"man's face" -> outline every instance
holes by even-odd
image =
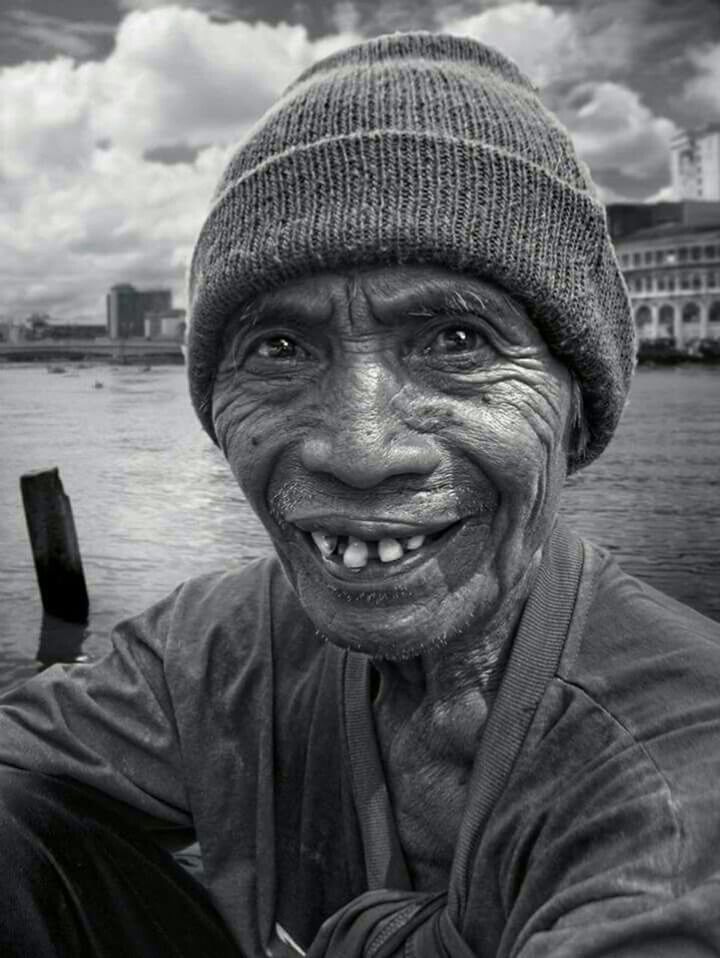
[[[262,296],[238,328],[217,373],[212,411],[217,435],[242,490],[268,530],[284,568],[308,614],[320,632],[334,642],[376,656],[402,660],[471,630],[479,633],[497,615],[549,534],[564,479],[571,389],[568,372],[551,355],[525,311],[488,283],[435,266],[385,267],[313,276]]]

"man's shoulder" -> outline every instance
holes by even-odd
[[[211,657],[223,656],[228,663],[234,658],[246,659],[250,655],[266,657],[288,650],[288,655],[311,655],[321,646],[311,622],[307,618],[276,557],[268,556],[251,563],[241,569],[209,573],[186,580],[165,600],[158,605],[164,636],[164,657],[167,665],[174,661],[182,663],[185,668],[192,658],[207,663]]]
[[[207,618],[231,618],[236,622],[238,616],[249,615],[255,616],[266,603],[271,602],[284,604],[296,602],[294,594],[275,555],[269,555],[251,562],[241,568],[218,570],[193,577],[183,582],[174,593],[175,601],[185,615],[194,612]]]
[[[601,668],[611,664],[606,653],[612,651],[612,661],[644,661],[668,654],[692,654],[720,662],[720,624],[688,606],[624,571],[608,553],[591,545],[586,548],[592,570],[592,593],[588,605],[581,650],[581,661],[589,668]]]
[[[638,738],[653,737],[668,717],[685,715],[689,721],[704,707],[709,708],[720,723],[720,624],[625,572],[612,557],[593,546],[586,546],[591,582],[580,619],[575,624],[558,676],[566,682],[582,690]]]

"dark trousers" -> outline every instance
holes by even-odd
[[[166,958],[242,958],[202,886],[175,862],[171,854],[154,841],[126,806],[87,788],[51,777],[4,768],[0,772],[0,955],[4,958]]]

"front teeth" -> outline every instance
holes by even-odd
[[[351,536],[348,536],[348,544],[343,554],[343,562],[346,568],[360,569],[366,566],[368,559],[369,550],[366,542]]]
[[[339,537],[321,530],[311,532],[312,539],[323,557],[328,560],[334,553],[341,557],[345,567],[351,569],[361,569],[367,565],[371,550],[367,542],[353,536]],[[425,535],[417,535],[401,540],[391,537],[382,538],[375,545],[377,556],[382,563],[389,563],[402,558],[406,551],[416,551],[425,543]]]
[[[403,547],[397,539],[388,537],[380,540],[378,544],[378,555],[381,562],[387,563],[398,559],[402,557],[404,553]]]
[[[316,545],[323,556],[328,557],[334,552],[338,541],[337,536],[334,536],[321,531],[314,531],[311,535]]]
[[[405,548],[409,550],[414,551],[420,548],[424,543],[425,539],[425,535],[417,535],[407,539],[405,542]]]

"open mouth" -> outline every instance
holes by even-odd
[[[436,552],[461,526],[461,521],[456,521],[430,531],[417,533],[410,536],[385,536],[378,538],[362,538],[356,535],[333,532],[320,528],[304,532],[304,537],[327,572],[342,579],[373,578],[399,573],[419,564]]]

